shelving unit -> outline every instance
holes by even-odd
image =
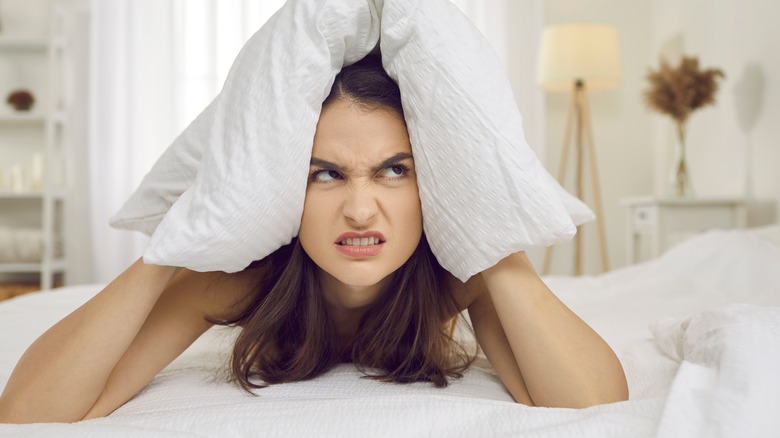
[[[67,260],[65,251],[64,211],[68,196],[65,159],[67,155],[64,132],[67,127],[64,59],[67,53],[67,16],[64,6],[55,6],[52,11],[50,36],[41,38],[0,34],[0,62],[6,73],[0,77],[0,90],[3,100],[0,110],[0,169],[5,179],[10,168],[17,164],[23,168],[28,167],[35,153],[39,153],[42,159],[42,178],[36,185],[33,177],[23,178],[22,185],[0,184],[0,226],[20,233],[22,229],[38,229],[42,236],[40,254],[35,260],[16,260],[0,259],[0,282],[16,281],[13,278],[38,274],[41,290],[51,289],[57,274],[65,275]],[[36,101],[31,111],[16,111],[4,101],[9,92],[18,88],[31,89]],[[31,80],[24,76],[30,72],[37,72],[31,65],[46,64],[46,73]]]

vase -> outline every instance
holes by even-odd
[[[679,134],[676,137],[676,157],[671,171],[669,177],[668,196],[673,197],[693,197],[694,193],[690,177],[688,165],[686,158],[686,145],[684,131],[684,127],[678,129]]]

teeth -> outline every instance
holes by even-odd
[[[349,238],[345,239],[340,242],[341,245],[352,246],[364,246],[375,245],[379,243],[379,239],[376,237],[367,237],[365,238]]]

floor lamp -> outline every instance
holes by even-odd
[[[575,195],[584,200],[586,165],[590,174],[590,183],[593,194],[593,208],[595,212],[602,271],[608,271],[608,259],[595,147],[593,139],[592,126],[587,95],[589,90],[607,89],[617,87],[620,81],[620,62],[617,30],[613,26],[597,23],[572,23],[547,27],[542,37],[537,78],[541,86],[548,91],[569,92],[570,96],[557,179],[563,186],[574,135],[575,173],[574,183]],[[580,225],[575,236],[574,266],[576,275],[583,275],[583,245]],[[546,249],[543,268],[543,275],[549,274],[553,250],[551,246]]]

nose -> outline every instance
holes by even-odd
[[[345,199],[343,207],[343,214],[352,225],[362,228],[370,226],[377,215],[378,211],[378,206],[372,189],[370,186],[359,184],[350,184],[345,192]]]

